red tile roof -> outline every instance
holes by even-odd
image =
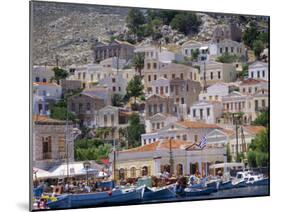
[[[144,145],[139,147],[133,148],[126,150],[121,151],[120,153],[127,153],[148,152],[155,151],[158,149],[169,149],[170,147],[170,140],[168,139],[166,139],[161,141],[159,140],[153,143]],[[185,147],[193,144],[189,141],[185,141],[176,139],[172,139],[171,141],[171,145],[172,149],[179,149],[183,146]]]
[[[186,128],[207,128],[220,129],[220,127],[214,124],[209,124],[201,122],[192,121],[186,120],[182,121],[176,122],[180,125]]]
[[[243,85],[241,86],[246,85],[251,85],[258,84],[264,82],[268,82],[265,80],[259,79],[255,79],[249,78],[247,79],[242,81],[240,85]]]
[[[33,115],[32,120],[33,118],[33,122],[38,123],[54,123],[59,124],[57,123],[65,124],[65,121],[61,120],[53,119],[47,116],[41,115]]]
[[[257,126],[250,125],[242,127],[244,128],[244,130],[248,131],[250,133],[255,135],[260,133],[266,130],[267,129],[263,126]]]

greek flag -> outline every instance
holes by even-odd
[[[206,146],[207,142],[206,136],[203,136],[200,141],[200,142],[197,146],[201,148],[202,149]]]

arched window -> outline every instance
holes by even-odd
[[[136,176],[136,168],[134,167],[133,166],[130,170],[130,176],[131,178],[135,178]]]
[[[143,167],[142,168],[142,176],[147,176],[148,174],[148,168],[149,167],[145,166]]]
[[[176,168],[177,172],[178,177],[179,175],[183,175],[183,165],[182,164],[178,164]]]
[[[125,178],[125,171],[122,167],[119,171],[119,178],[120,180],[124,180]]]
[[[44,77],[42,81],[44,82],[48,82],[47,81]]]

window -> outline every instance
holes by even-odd
[[[159,88],[157,86],[156,88],[156,94],[160,93],[159,92]]]
[[[172,79],[175,79],[175,74],[172,74]]]
[[[91,74],[91,81],[93,81],[93,74]]]
[[[184,140],[187,140],[187,135],[186,134],[182,136],[183,141]]]
[[[78,73],[78,79],[81,79],[81,73]]]
[[[252,88],[250,86],[248,89],[249,94],[250,93],[252,92]]]
[[[196,117],[196,109],[193,109],[193,117]]]
[[[151,75],[148,75],[148,81],[151,81]]]
[[[231,47],[231,53],[235,52],[234,51],[234,47]]]
[[[207,108],[207,115],[209,118],[210,114],[210,108]]]
[[[157,123],[157,129],[160,129],[160,123]]]
[[[168,86],[165,87],[165,92],[168,93]]]
[[[164,78],[168,79],[167,78],[167,74],[164,74]]]
[[[245,87],[244,89],[243,87],[243,93],[247,92],[246,91]]]
[[[154,104],[153,108],[154,107],[153,109],[154,111],[153,110],[154,114],[157,113],[157,104]]]
[[[155,123],[152,123],[152,130],[155,130]]]
[[[47,138],[42,137],[42,146],[43,160],[47,159],[51,159],[51,153],[52,151],[51,148],[52,150],[51,145],[51,136],[50,136],[46,137]]]
[[[262,73],[262,77],[265,77],[265,71],[263,69]]]
[[[184,104],[184,98],[182,96],[181,100],[181,104]]]
[[[222,47],[221,49],[220,47],[220,53],[224,52],[223,51]]]
[[[202,121],[203,117],[203,109],[200,109],[200,118]]]
[[[157,80],[157,75],[154,75],[154,80]]]
[[[87,103],[86,106],[86,108],[89,112],[90,108],[90,103]]]
[[[255,92],[257,92],[258,88],[256,86],[255,88]]]
[[[121,87],[118,87],[118,91],[120,92],[121,91]]]
[[[262,99],[262,107],[266,107],[265,103],[265,99]]]
[[[151,68],[151,64],[149,63],[147,63],[147,69],[150,69]]]
[[[134,167],[133,166],[130,170],[130,177],[132,178],[136,178],[136,168]],[[145,145],[145,142],[144,143]]]
[[[163,111],[163,104],[160,104],[159,107],[159,112],[162,113]]]
[[[87,78],[86,77],[86,73],[84,71],[83,73],[83,79]]]
[[[104,115],[104,126],[107,126],[107,115]]]
[[[43,90],[42,93],[43,96],[46,96],[46,90]]]
[[[181,73],[180,76],[181,79],[185,78],[184,77],[183,73]]]
[[[111,114],[111,123],[113,126],[114,122],[114,114]]]
[[[40,82],[40,78],[38,77],[36,77],[35,80],[35,82]]]
[[[148,105],[148,110],[150,114],[152,112],[152,108],[151,105]]]
[[[115,83],[116,81],[116,79],[114,78],[112,78],[112,83]]]
[[[213,77],[213,72],[210,72],[210,78],[212,81]]]
[[[42,82],[46,82],[47,81],[44,77],[42,81]]]
[[[215,99],[217,102],[218,98],[218,95],[215,95]]]
[[[255,73],[251,72],[251,78],[254,78],[254,74]]]
[[[225,52],[228,53],[228,47],[225,47]]]
[[[196,144],[198,141],[198,135],[194,135],[194,140]]]
[[[221,79],[221,73],[222,72],[218,71],[218,79]]]
[[[188,84],[187,83],[186,88],[187,93],[189,89]]]
[[[116,87],[114,85],[112,88],[113,92],[117,91],[116,90]]]
[[[196,73],[194,73],[194,80],[196,80],[197,76],[196,77]]]
[[[81,102],[79,105],[79,113],[82,113],[83,108],[83,104]]]
[[[154,69],[158,68],[157,67],[157,63],[154,63],[153,66]]]
[[[260,78],[260,71],[258,71],[257,74],[257,78]]]
[[[60,137],[59,140],[58,144],[59,143],[58,147],[59,145],[59,150],[58,148],[59,152],[63,153],[64,151],[65,153],[65,141],[64,137]]]
[[[255,100],[255,109],[257,112],[258,108],[258,100]]]

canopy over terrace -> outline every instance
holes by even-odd
[[[231,168],[232,169],[236,168],[237,169],[242,169],[240,168],[244,169],[245,167],[244,163],[233,162],[231,163],[220,163],[211,165],[209,168],[214,170],[214,174],[216,171],[216,169],[223,169],[224,173],[229,172]]]
[[[42,170],[37,172],[36,175],[37,178],[63,178],[67,177],[67,164],[61,164],[56,166],[55,166],[47,171],[46,170]],[[85,169],[83,164],[84,162],[82,161],[80,162],[75,162],[69,163],[68,167],[69,171],[69,175],[70,177],[82,175],[85,175],[87,171]],[[97,162],[91,161],[90,160],[91,165],[88,170],[88,173],[91,174],[97,175],[103,168],[103,166],[96,163]],[[38,168],[33,168],[36,169]]]

